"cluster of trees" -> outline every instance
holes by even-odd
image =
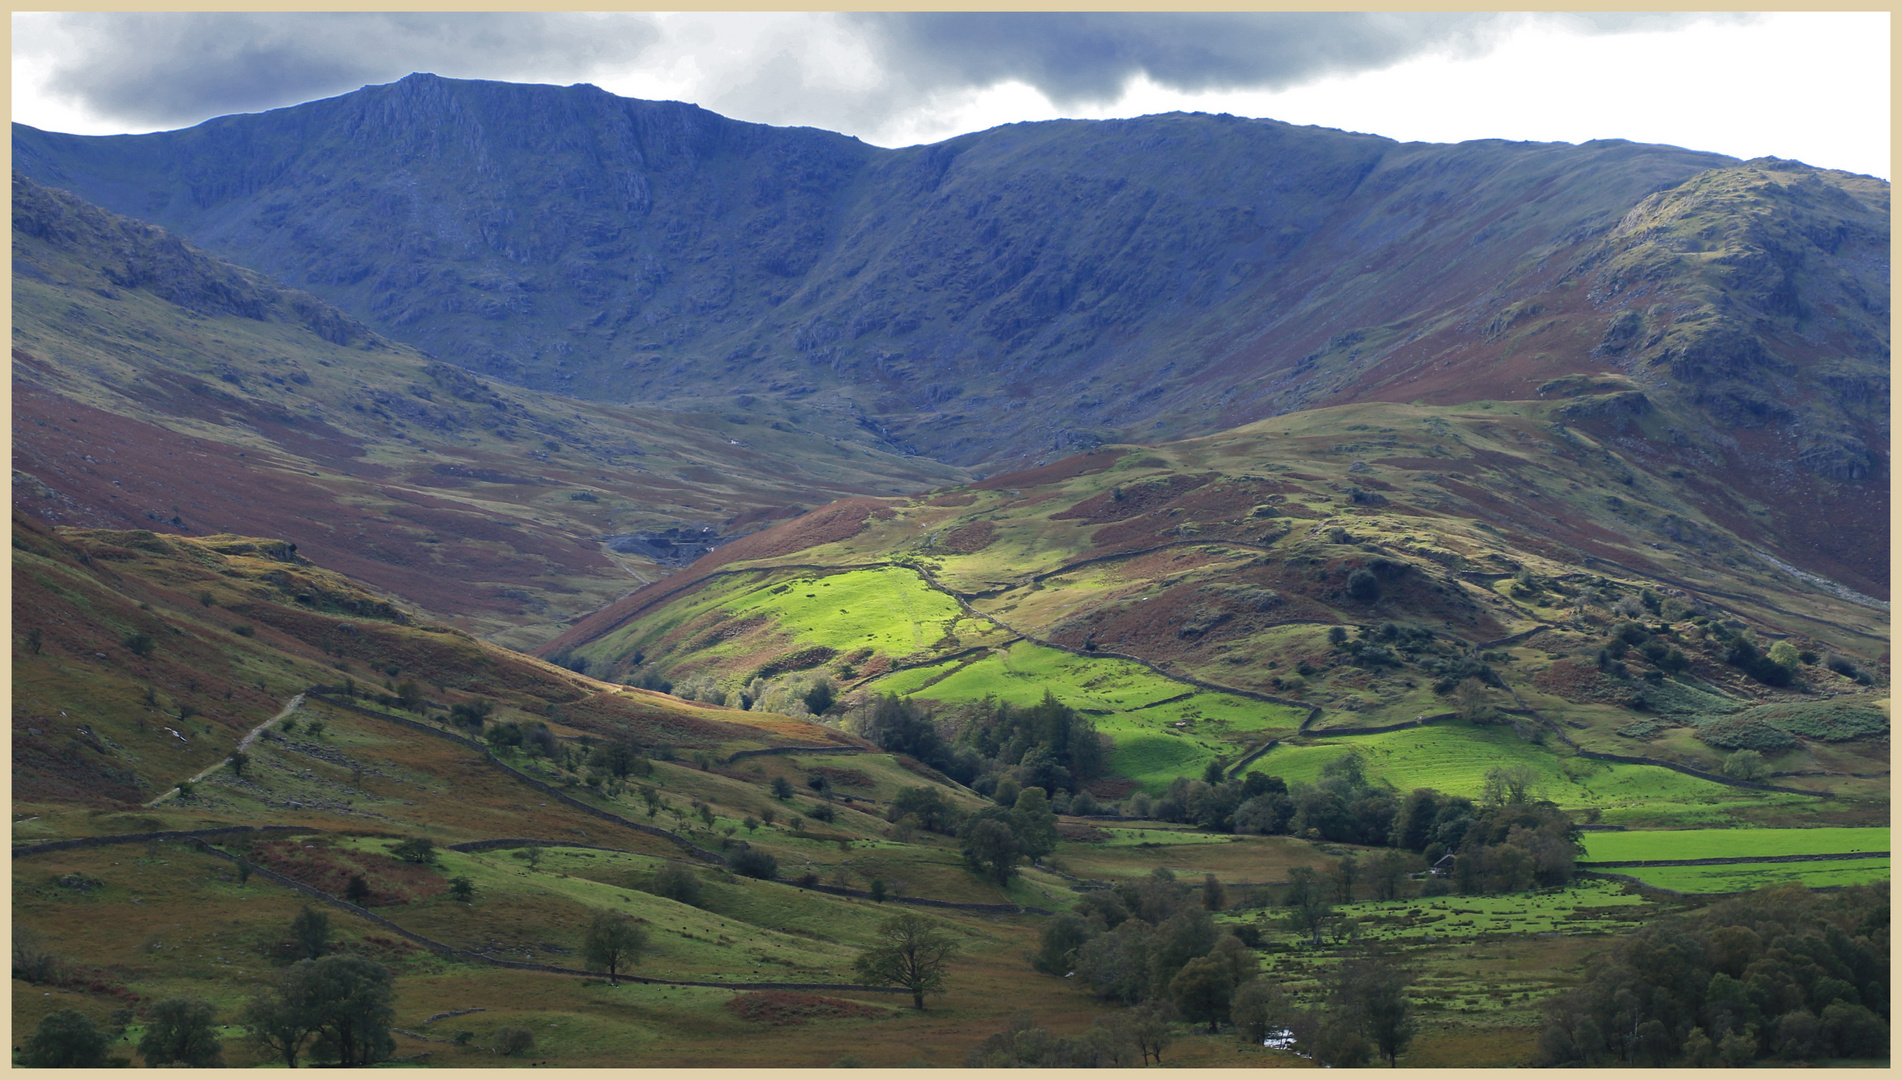
[[[729,689],[710,675],[693,676],[677,684],[669,684],[655,678],[639,684],[644,688],[663,690],[682,698],[739,709],[772,712],[804,719],[819,716],[827,712],[837,700],[837,689],[827,675],[799,672],[773,678],[755,677],[737,689]]]
[[[1035,970],[1070,979],[1100,998],[1140,1009],[1076,1040],[1059,1040],[1019,1024],[988,1041],[978,1054],[986,1065],[1031,1055],[1059,1064],[1121,1064],[1130,1059],[1114,1047],[1127,1044],[1146,1026],[1176,1018],[1214,1031],[1233,1023],[1241,1037],[1257,1046],[1270,1031],[1292,1029],[1299,1044],[1326,1065],[1356,1065],[1377,1053],[1391,1061],[1410,1043],[1414,1025],[1406,974],[1381,957],[1364,957],[1341,964],[1331,977],[1326,1004],[1311,1012],[1292,1008],[1273,985],[1259,978],[1258,963],[1249,943],[1237,932],[1218,930],[1210,911],[1223,902],[1220,888],[1210,878],[1197,901],[1191,888],[1160,867],[1144,878],[1087,895],[1073,910],[1050,919],[1029,962]],[[1160,1062],[1160,1046],[1142,1048],[1145,1061],[1152,1052]]]
[[[990,698],[935,715],[895,695],[882,696],[848,717],[855,732],[889,751],[905,754],[986,795],[993,795],[1004,785],[1041,788],[1047,793],[1073,794],[1106,771],[1106,748],[1091,719],[1046,693],[1042,701],[1032,706],[1017,706]]]
[[[1039,786],[999,792],[1010,797],[1009,805],[993,804],[967,814],[961,813],[937,788],[923,785],[899,790],[886,811],[901,836],[917,828],[958,837],[962,842],[962,854],[968,868],[1002,887],[1008,884],[1021,858],[1036,863],[1055,850],[1058,838],[1056,812],[1046,791]]]
[[[1727,900],[1693,914],[1646,926],[1618,945],[1579,987],[1552,1004],[1539,1040],[1542,1061],[1552,1065],[1742,1066],[1762,1058],[1801,1062],[1830,1057],[1869,1058],[1889,1056],[1889,897],[1886,883],[1825,894],[1790,885]]]
[[[1579,848],[1575,823],[1554,805],[1539,798],[1539,775],[1527,766],[1501,766],[1488,772],[1480,801],[1422,787],[1405,796],[1366,777],[1362,757],[1351,751],[1324,765],[1315,783],[1289,786],[1282,778],[1254,773],[1224,780],[1220,766],[1213,763],[1202,780],[1178,777],[1158,799],[1138,792],[1122,806],[1129,815],[1198,825],[1209,831],[1298,836],[1318,840],[1402,849],[1424,855],[1430,865],[1449,853],[1459,854],[1455,880],[1463,892],[1517,891],[1535,885],[1560,885],[1572,880]]]
[[[393,1051],[393,976],[385,966],[351,954],[330,952],[327,915],[306,907],[292,920],[291,935],[303,957],[282,971],[243,1006],[237,1019],[252,1043],[294,1067],[303,1055],[345,1066],[368,1065],[387,1058]],[[217,1010],[209,1003],[190,997],[157,1001],[144,1010],[145,1029],[136,1049],[148,1066],[221,1067],[224,1063]],[[82,1013],[68,1008],[47,1016],[23,1045],[20,1064],[32,1067],[99,1067],[108,1064],[107,1049],[113,1037]],[[122,1010],[113,1017],[128,1024],[133,1017],[132,1010]]]

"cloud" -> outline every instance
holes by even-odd
[[[1437,51],[1471,55],[1490,50],[1511,30],[1530,21],[1553,20],[1581,33],[1607,33],[1674,28],[1709,15],[1657,13],[1523,14],[1477,13],[915,13],[872,13],[844,16],[863,28],[889,76],[924,93],[1014,81],[1029,84],[1060,106],[1113,102],[1131,81],[1143,75],[1156,85],[1187,92],[1248,88],[1278,90],[1324,76],[1385,67],[1417,54]]]
[[[64,13],[53,16],[36,42],[46,63],[45,88],[92,111],[144,125],[195,123],[214,115],[269,109],[350,91],[367,84],[393,81],[418,70],[454,77],[574,83],[603,67],[630,65],[660,37],[649,18],[636,15],[489,13]]]
[[[1375,70],[1425,55],[1474,56],[1512,47],[1515,32],[1532,23],[1587,35],[1675,28],[1700,20],[1752,17],[1648,13],[890,13],[758,12],[744,13],[67,13],[14,15],[16,116],[34,123],[34,107],[98,129],[137,130],[192,124],[216,115],[286,106],[425,71],[449,77],[567,84],[584,80],[628,96],[679,98],[754,122],[815,125],[858,135],[885,145],[955,133],[954,128],[1113,104],[1137,81],[1184,94],[1282,90],[1329,76]],[[40,96],[70,107],[61,114]]]

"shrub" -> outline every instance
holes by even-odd
[[[16,923],[13,928],[13,972],[16,977],[33,984],[48,982],[56,975],[59,965],[57,958],[47,949],[42,935],[26,926]]]
[[[771,880],[777,877],[778,871],[777,861],[772,855],[759,849],[748,847],[741,850],[729,858],[728,867],[735,873],[763,880]]]
[[[535,1045],[535,1035],[527,1028],[512,1026],[501,1029],[497,1034],[496,1052],[505,1056],[516,1056]]]
[[[1747,749],[1760,751],[1787,749],[1796,745],[1798,741],[1792,735],[1764,721],[1745,715],[1734,715],[1701,722],[1698,727],[1697,737],[1709,745],[1723,749],[1736,750]]]
[[[84,1014],[70,1008],[60,1010],[45,1017],[23,1046],[18,1065],[35,1068],[98,1068],[107,1065],[108,1037]]]
[[[1761,754],[1755,750],[1745,749],[1731,754],[1723,764],[1723,775],[1737,780],[1752,781],[1760,780],[1769,774],[1769,768],[1764,762]]]
[[[655,895],[693,906],[700,906],[704,896],[704,890],[701,881],[691,869],[678,864],[668,864],[657,871],[648,891]]]
[[[152,653],[154,648],[154,641],[150,634],[141,632],[127,634],[122,640],[122,645],[137,656],[146,657]]]
[[[1358,569],[1349,574],[1346,584],[1347,595],[1352,599],[1366,603],[1370,603],[1379,599],[1380,589],[1377,577],[1368,569]]]

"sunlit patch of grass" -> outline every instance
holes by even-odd
[[[1589,833],[1583,839],[1586,861],[1612,861],[1824,854],[1890,851],[1890,828],[1819,827],[1792,829],[1747,828],[1686,830],[1638,830]]]

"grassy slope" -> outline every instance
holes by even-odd
[[[742,678],[774,650],[823,644],[835,651],[823,669],[860,689],[954,702],[992,695],[1025,702],[1049,691],[1095,713],[1099,728],[1117,739],[1117,771],[1152,788],[1274,737],[1287,743],[1270,757],[1290,763],[1330,754],[1307,746],[1400,745],[1417,734],[1331,737],[1330,729],[1389,726],[1454,709],[1429,667],[1467,657],[1483,658],[1502,682],[1485,696],[1550,738],[1539,749],[1498,728],[1443,769],[1401,768],[1392,779],[1475,791],[1495,752],[1526,760],[1564,789],[1561,801],[1631,821],[1808,818],[1817,801],[1736,790],[1656,768],[1572,762],[1564,744],[1718,770],[1725,753],[1694,739],[1693,720],[1776,700],[1881,708],[1882,695],[1809,664],[1790,693],[1770,690],[1727,665],[1699,612],[1819,651],[1839,650],[1878,672],[1888,633],[1879,612],[1783,575],[1696,510],[1673,478],[1650,476],[1558,405],[1486,402],[1473,407],[1351,406],[1266,421],[1219,436],[1147,449],[1113,448],[926,498],[892,502],[842,539],[799,543],[794,522],[772,555],[728,561],[697,587],[695,566],[661,593],[649,589],[558,641],[609,671]],[[1769,760],[1787,784],[1840,793],[1826,814],[1880,815],[1887,780],[1850,778],[1886,762],[1886,742],[1810,740]],[[1647,589],[1677,602],[1670,620],[1642,611],[1644,626],[1692,660],[1687,673],[1668,676],[1631,652],[1626,676],[1600,674],[1594,656],[1618,621],[1613,604]],[[1373,628],[1389,622],[1417,636],[1392,642],[1399,665],[1358,664],[1326,640],[1329,626]],[[1173,674],[1320,707],[1307,731],[1296,733],[1306,710],[1202,690]],[[1351,571],[1380,569],[1380,598],[1356,601],[1344,588]],[[858,594],[876,581],[877,603],[830,604],[834,587]],[[932,586],[963,598],[961,618]],[[1631,733],[1649,717],[1663,736]]]
[[[1345,849],[1282,837],[1216,837],[1161,823],[1066,824],[1057,853],[1001,891],[962,868],[954,840],[925,833],[898,842],[877,812],[900,788],[926,782],[888,754],[761,756],[720,764],[732,749],[841,740],[830,728],[617,689],[411,619],[332,573],[229,539],[213,542],[125,532],[55,531],[16,521],[15,594],[44,618],[38,653],[15,632],[16,727],[15,842],[228,823],[296,825],[307,832],[257,838],[250,853],[260,864],[334,891],[354,872],[370,883],[374,910],[417,934],[501,957],[576,967],[582,925],[595,908],[619,909],[646,922],[652,944],[636,973],[690,981],[836,983],[877,923],[902,908],[696,868],[706,899],[693,908],[642,891],[658,867],[682,859],[674,844],[585,815],[517,782],[464,747],[313,699],[253,746],[243,777],[217,768],[189,798],[136,806],[158,786],[201,769],[308,681],[420,677],[443,703],[491,695],[504,719],[547,722],[561,740],[629,734],[708,761],[656,760],[648,777],[661,802],[651,818],[637,792],[594,793],[561,763],[511,751],[508,761],[612,812],[717,846],[727,828],[778,858],[783,873],[863,889],[876,876],[900,895],[1063,908],[1077,899],[1071,880],[1116,881],[1166,866],[1190,882],[1213,873],[1242,905],[1222,918],[1263,921],[1276,945],[1268,966],[1298,999],[1328,957],[1283,948],[1276,915],[1254,909],[1294,866],[1326,869]],[[399,1035],[398,1054],[434,1065],[489,1065],[501,1028],[526,1025],[538,1040],[527,1060],[563,1066],[827,1066],[848,1052],[866,1064],[954,1063],[1021,1009],[1052,1030],[1078,1033],[1107,1008],[1024,966],[1039,920],[914,907],[945,926],[964,946],[948,990],[920,1015],[889,994],[824,991],[872,1010],[869,1016],[774,1028],[738,1018],[729,989],[625,985],[443,960],[341,911],[330,914],[334,940],[397,971],[397,1026],[440,1040],[470,1031],[468,1046]],[[76,1007],[102,1023],[127,997],[203,996],[229,1021],[247,993],[275,971],[302,897],[181,844],[133,844],[16,859],[11,910],[84,976],[53,988],[14,983],[12,1024],[23,1031],[57,1008]],[[1588,889],[1557,899],[1449,902],[1486,911],[1488,923],[1463,913],[1457,941],[1398,940],[1421,973],[1422,1031],[1409,1063],[1516,1064],[1530,1059],[1540,999],[1576,981],[1579,966],[1626,914],[1656,907]],[[441,844],[519,836],[616,849],[548,848],[533,866],[510,851],[442,852],[435,868],[402,864],[387,853],[397,840],[421,835]],[[1298,1065],[1289,1056],[1189,1034],[1168,1051],[1170,1065]],[[835,822],[791,825],[817,798],[773,799],[769,784],[824,770],[841,796]],[[171,721],[178,701],[203,703],[189,748],[137,742],[138,732]],[[22,787],[20,768],[62,753],[66,786]],[[115,642],[141,626],[157,640],[151,656],[136,658]],[[1583,911],[1559,937],[1519,936],[1565,912]],[[226,1056],[233,1065],[264,1063],[228,1026]],[[115,799],[106,772],[120,769],[143,789]],[[472,904],[448,898],[449,876],[475,881]],[[1349,911],[1400,924],[1365,903]],[[159,706],[138,703],[144,685],[156,688]],[[771,808],[776,823],[745,828]],[[104,883],[76,890],[74,874]]]
[[[960,479],[960,470],[839,440],[822,427],[753,423],[747,417],[590,403],[484,382],[378,337],[313,299],[201,254],[152,229],[15,179],[13,336],[17,417],[15,506],[62,524],[283,536],[361,580],[518,647],[542,641],[566,621],[667,572],[645,556],[610,552],[597,539],[642,530],[715,527],[857,492],[891,493]]]

